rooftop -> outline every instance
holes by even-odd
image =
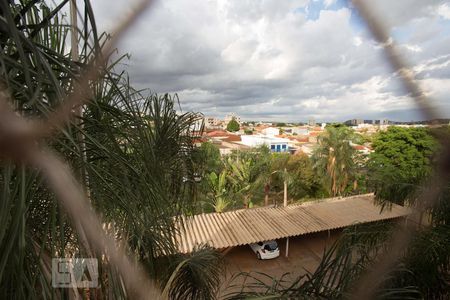
[[[179,247],[179,253],[190,253],[196,245],[206,244],[217,249],[294,236],[346,227],[358,223],[366,223],[397,218],[407,216],[411,211],[407,208],[394,204],[391,209],[386,209],[382,211],[380,207],[374,204],[374,194],[368,194],[337,199],[335,198],[322,201],[284,207],[266,207],[238,210],[221,213],[212,213],[195,215],[191,217],[184,217],[176,224],[180,234],[176,237]]]

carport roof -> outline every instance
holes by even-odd
[[[190,217],[182,217],[176,225],[178,230],[176,238],[180,253],[190,253],[196,245],[207,244],[212,247],[218,249],[277,239],[346,227],[358,223],[366,223],[403,217],[411,213],[410,209],[392,203],[392,208],[383,210],[374,203],[374,194],[368,194],[337,199],[335,198],[322,201],[284,207],[266,207],[238,210],[221,213],[212,213],[195,215]]]

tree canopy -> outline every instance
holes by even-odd
[[[326,132],[318,138],[318,146],[313,155],[314,166],[316,171],[320,175],[332,196],[342,195],[347,188],[349,184],[353,179],[354,172],[355,168],[354,159],[355,150],[351,147],[350,142],[354,131],[344,126],[326,126]]]
[[[431,171],[431,162],[433,154],[437,147],[437,143],[430,133],[429,129],[421,128],[404,128],[391,126],[387,131],[379,132],[372,145],[374,151],[370,156],[368,166],[370,177],[370,181],[378,196],[380,198],[402,204],[416,189],[418,185]]]
[[[227,127],[226,126],[227,131],[231,132],[235,132],[240,130],[240,126],[238,122],[236,121],[234,117],[228,122]]]
[[[143,265],[147,275],[156,281],[172,275],[166,264],[176,263],[177,276],[171,282],[168,295],[184,294],[173,299],[190,299],[186,295],[205,295],[213,291],[221,268],[208,248],[191,255],[191,259],[182,265],[178,264],[174,238],[174,216],[189,212],[194,200],[194,140],[198,133],[193,130],[204,117],[194,112],[181,113],[177,111],[178,99],[167,94],[157,95],[134,89],[125,71],[114,71],[121,64],[112,57],[105,57],[106,63],[100,63],[95,71],[95,80],[88,74],[90,91],[84,89],[81,94],[89,97],[89,102],[83,105],[83,117],[65,119],[42,143],[61,158],[79,178],[93,211],[99,212],[105,231],[120,243],[121,254],[130,256],[129,260]],[[109,258],[113,255],[95,244],[77,220],[86,216],[70,214],[46,182],[44,173],[34,167],[27,167],[25,161],[18,163],[2,157],[0,161],[0,190],[2,206],[0,217],[0,299],[67,299],[71,298],[120,299],[133,298],[133,291],[127,286],[124,274]],[[70,1],[62,1],[57,7],[51,7],[51,1],[12,1],[0,1],[0,48],[2,101],[7,100],[18,116],[45,120],[75,94],[80,79],[90,67],[89,63],[102,56],[99,51],[106,35],[98,35],[89,0],[84,0],[78,13],[84,19],[79,24],[79,60],[72,60],[67,42],[71,28],[63,14],[67,13]],[[71,256],[98,258],[98,289],[60,289],[52,287],[51,272],[51,258]],[[206,269],[210,276],[197,276],[194,289],[182,284],[192,283],[192,275]],[[172,254],[161,260],[160,253]]]

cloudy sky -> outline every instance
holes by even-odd
[[[313,117],[318,121],[341,121],[352,118],[406,120],[421,119],[411,100],[405,93],[383,58],[382,49],[374,42],[348,1],[334,0],[159,0],[145,13],[119,46],[119,51],[131,53],[126,67],[135,86],[161,93],[178,93],[183,109],[203,112],[207,116],[221,117],[233,112],[248,120],[305,121]],[[418,80],[433,99],[444,117],[450,117],[450,101],[446,100],[450,93],[450,3],[446,1],[422,0],[378,0],[370,2],[372,8],[390,28],[390,34],[416,72]],[[129,9],[131,0],[93,0],[99,30],[111,30]]]

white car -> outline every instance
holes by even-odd
[[[278,257],[280,253],[278,246],[276,242],[276,241],[273,240],[271,241],[262,242],[250,244],[251,249],[256,253],[258,259],[272,259]]]

